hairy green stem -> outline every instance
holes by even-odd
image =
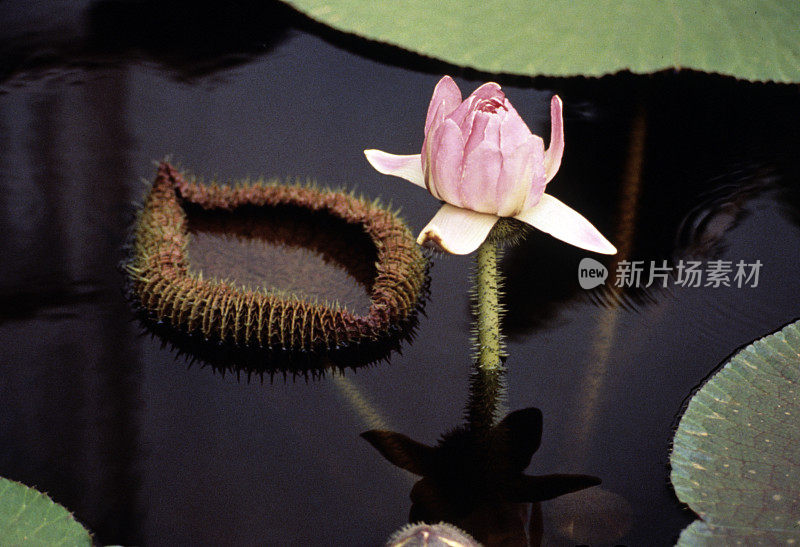
[[[497,266],[498,254],[497,244],[487,239],[479,248],[477,252],[477,265],[475,293],[476,297],[475,312],[476,310],[478,353],[477,366],[484,371],[495,370],[502,370],[503,366],[501,359],[503,352],[500,330],[500,305],[499,298],[500,280]]]
[[[473,296],[473,308],[475,319],[475,366],[470,383],[470,397],[466,420],[474,431],[488,431],[497,422],[500,403],[504,395],[504,381],[505,367],[502,359],[505,355],[500,329],[500,322],[502,310],[500,302],[501,277],[497,267],[499,251],[495,242],[487,239],[477,251]]]

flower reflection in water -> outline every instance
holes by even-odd
[[[399,433],[381,430],[371,430],[362,434],[389,462],[421,477],[412,488],[410,522],[450,522],[469,532],[478,540],[489,545],[538,544],[541,533],[541,519],[536,506],[529,524],[527,503],[544,501],[600,484],[600,478],[588,475],[556,474],[533,476],[523,473],[540,444],[542,431],[542,413],[536,407],[513,411],[495,425],[487,429],[464,426],[444,435],[436,447],[425,445]]]

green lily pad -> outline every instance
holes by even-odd
[[[90,533],[76,521],[70,512],[43,493],[19,483],[0,477],[0,545],[93,545]]]
[[[450,63],[487,72],[539,76],[596,76],[628,70],[639,74],[674,68],[718,73],[755,81],[800,82],[800,3],[795,0],[750,0],[746,1],[712,0],[697,2],[686,0],[553,0],[546,2],[510,0],[501,3],[458,0],[377,0],[366,2],[359,0],[284,0],[290,5],[313,19],[339,30],[389,44]]]
[[[679,499],[688,505],[702,519],[687,527],[680,536],[678,545],[800,544],[800,320],[773,334],[758,340],[739,352],[697,392],[691,400],[676,431],[671,458],[671,480]]]

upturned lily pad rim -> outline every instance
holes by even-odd
[[[134,298],[154,319],[186,334],[200,334],[207,339],[238,346],[280,350],[319,351],[381,339],[407,321],[419,309],[425,284],[427,262],[409,230],[396,214],[378,204],[349,194],[311,185],[281,184],[276,181],[248,183],[203,184],[164,161],[159,165],[157,175],[138,217],[133,240],[133,256],[127,267]],[[189,270],[186,250],[188,243],[188,222],[184,201],[209,210],[235,211],[238,206],[266,206],[293,205],[337,217],[353,224],[360,224],[375,245],[377,252],[376,277],[371,288],[369,312],[359,315],[339,306],[267,290],[242,288],[224,280],[203,278]]]

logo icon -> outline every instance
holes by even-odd
[[[603,264],[591,258],[583,258],[579,264],[578,279],[581,287],[587,290],[592,289],[604,283],[608,276],[608,270]]]

